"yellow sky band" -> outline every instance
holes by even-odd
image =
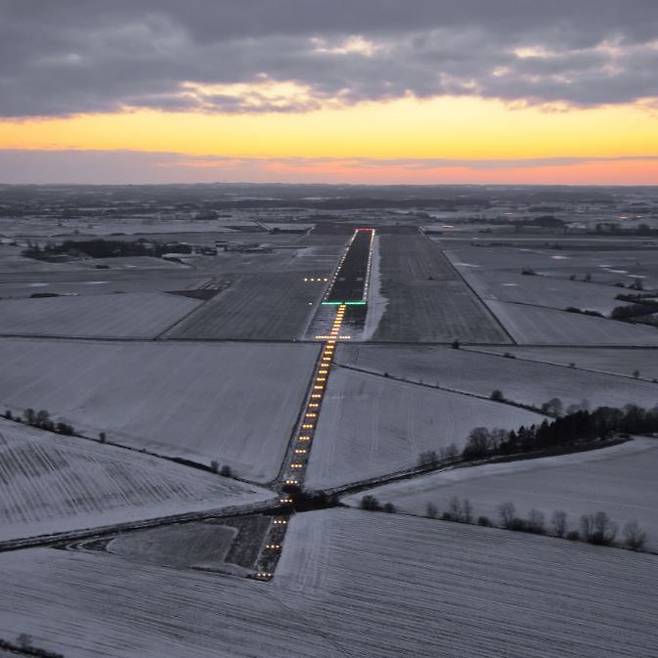
[[[658,154],[658,110],[642,103],[584,109],[549,111],[536,107],[513,107],[498,101],[473,98],[444,98],[427,101],[409,98],[389,102],[363,103],[352,107],[303,113],[235,114],[168,113],[144,110],[48,119],[0,120],[0,149],[129,149],[143,151],[172,151],[194,155],[282,157],[463,158],[525,158],[642,156]]]

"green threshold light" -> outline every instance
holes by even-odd
[[[366,305],[367,302],[364,300],[360,300],[362,301],[324,301],[320,303],[323,305]]]

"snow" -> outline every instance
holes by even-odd
[[[621,528],[627,522],[636,520],[647,533],[649,546],[658,550],[658,490],[655,486],[655,474],[658,469],[658,439],[638,438],[622,444],[597,450],[566,455],[454,469],[383,486],[369,491],[381,501],[394,503],[399,510],[424,516],[427,503],[431,502],[444,512],[453,496],[471,501],[475,516],[485,515],[496,523],[500,503],[513,502],[520,516],[525,517],[532,508],[545,512],[547,523],[555,509],[567,512],[571,529],[577,530],[581,515],[605,511]],[[344,499],[348,504],[358,506],[363,493]]]
[[[644,346],[658,345],[658,328],[627,323],[562,311],[498,301],[485,300],[487,305],[516,341],[521,344],[561,345]]]
[[[608,315],[614,307],[626,305],[615,297],[621,292],[618,287],[603,285],[539,275],[524,275],[520,273],[520,267],[517,271],[486,269],[464,269],[460,263],[454,263],[468,282],[472,285],[482,299],[521,303],[541,307],[550,307],[561,309],[572,307],[595,311]]]
[[[184,457],[208,464],[213,460],[230,465],[239,476],[264,482],[273,479],[277,474],[312,372],[319,346],[302,344],[216,343],[212,344],[180,343],[166,341],[133,343],[21,339],[0,339],[0,362],[4,365],[0,382],[0,407],[14,410],[27,408],[46,409],[55,417],[65,419],[77,428],[94,434],[105,430],[108,440],[162,454]]]
[[[511,428],[541,422],[543,416],[510,406],[472,397],[394,381],[341,368],[332,370],[310,457],[306,483],[311,488],[332,487],[381,475],[397,470],[415,466],[420,452],[431,449],[437,450],[452,443],[462,446],[471,430],[478,426]]]
[[[381,279],[380,270],[381,264],[380,241],[379,235],[375,234],[373,241],[371,262],[370,281],[368,292],[367,308],[367,312],[364,329],[359,340],[365,341],[370,340],[376,331],[380,321],[382,318],[389,300],[381,294]]]
[[[126,293],[120,294],[57,297],[0,301],[0,334],[49,336],[153,338],[198,306],[201,302],[186,297],[161,293]]]
[[[650,409],[658,403],[658,386],[654,383],[609,375],[491,355],[483,352],[484,348],[454,349],[442,347],[417,346],[341,345],[337,353],[337,362],[362,369],[381,373],[387,372],[392,376],[423,382],[488,397],[495,388],[501,390],[507,399],[524,404],[540,406],[555,396],[563,401],[565,409],[571,404],[580,404],[585,398],[591,408],[604,405],[618,407],[633,403]],[[623,363],[626,356],[633,356],[635,350],[627,350],[616,357]],[[498,353],[519,353],[518,349],[499,348]],[[658,360],[658,352],[649,355],[645,353],[648,368],[652,358]],[[634,368],[627,365],[624,369],[629,376]],[[581,349],[579,353],[587,355],[592,349]],[[580,363],[581,359],[574,356],[574,361]]]
[[[404,517],[347,510],[328,510],[295,515],[290,525],[276,577],[270,584],[143,564],[103,553],[36,549],[0,555],[4,594],[0,603],[0,637],[30,633],[35,645],[64,653],[69,658],[103,656],[159,658],[163,656],[297,657],[334,658],[349,656],[384,658],[406,655],[415,657],[604,658],[657,657],[658,631],[655,626],[657,557],[496,530]]]
[[[27,427],[10,421],[0,420],[0,541],[147,519],[184,512],[199,511],[271,500],[275,496],[270,491],[145,455],[73,437],[61,436]]]
[[[658,350],[652,349],[631,348],[623,349],[606,348],[534,347],[513,347],[500,348],[488,347],[468,348],[480,351],[494,352],[501,354],[509,352],[515,355],[520,359],[524,359],[567,366],[573,363],[576,368],[582,368],[600,372],[620,374],[630,376],[637,370],[641,379],[658,379]]]

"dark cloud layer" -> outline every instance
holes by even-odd
[[[0,0],[0,116],[45,116],[136,107],[231,112],[293,111],[408,95],[430,97],[448,94],[465,94],[536,103],[592,105],[658,98],[658,1],[652,0],[375,0],[113,0]],[[293,95],[273,83],[295,83]],[[231,85],[256,83],[249,90]]]

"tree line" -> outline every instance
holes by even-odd
[[[50,414],[47,410],[41,410],[37,411],[31,408],[27,408],[24,412],[22,416],[14,416],[10,410],[7,410],[3,416],[8,420],[12,420],[18,422],[23,422],[28,425],[48,431],[55,432],[66,435],[74,435],[75,431],[73,426],[62,421],[55,422],[51,419]]]
[[[192,249],[189,245],[178,243],[165,243],[139,240],[135,241],[109,240],[103,239],[80,240],[66,240],[60,243],[48,243],[41,247],[38,243],[29,243],[26,249],[22,252],[24,256],[36,259],[46,259],[52,256],[68,254],[78,254],[92,258],[133,257],[138,256],[161,256],[172,251],[179,253],[191,253]]]
[[[640,552],[646,548],[647,537],[646,533],[635,520],[626,523],[622,528],[622,542],[617,541],[619,527],[604,510],[582,515],[578,521],[579,529],[570,529],[568,515],[564,510],[555,510],[548,520],[542,511],[532,508],[525,518],[518,515],[514,504],[510,502],[501,503],[497,508],[498,524],[485,515],[475,516],[473,505],[467,497],[461,500],[455,495],[449,501],[445,510],[439,514],[439,509],[433,502],[427,502],[424,515],[428,518],[477,525],[488,527],[495,526],[510,530],[586,542],[594,545],[623,547]],[[372,493],[361,498],[360,505],[362,510],[395,513],[396,507],[390,502],[382,504]]]
[[[490,429],[481,427],[472,430],[461,453],[463,460],[477,460],[494,456],[502,456],[571,447],[597,440],[605,440],[620,434],[646,434],[658,432],[658,407],[649,410],[630,404],[621,409],[606,407],[600,407],[593,411],[581,409],[550,420],[546,419],[539,425],[534,424],[528,427],[522,426],[517,430]]]

